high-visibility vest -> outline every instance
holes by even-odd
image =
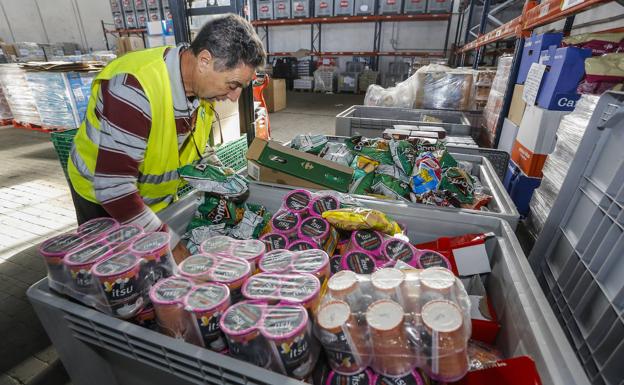
[[[160,211],[177,199],[177,191],[185,183],[180,179],[177,169],[198,159],[197,149],[203,153],[209,137],[213,116],[212,104],[202,100],[198,108],[195,129],[193,133],[194,141],[189,137],[184,147],[179,151],[174,114],[173,100],[169,76],[163,56],[166,46],[129,53],[109,63],[93,81],[85,119],[82,123],[75,138],[68,165],[68,173],[75,191],[88,201],[99,203],[95,195],[93,180],[100,140],[100,123],[95,114],[101,80],[109,80],[118,74],[130,74],[137,79],[148,99],[151,111],[151,128],[143,161],[140,165],[137,184],[138,190],[144,201],[154,212]]]

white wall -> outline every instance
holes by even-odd
[[[28,41],[41,43],[72,42],[79,44],[83,49],[101,50],[106,48],[101,27],[100,20],[111,23],[112,19],[110,6],[108,0],[0,0],[0,38],[10,42]],[[113,40],[109,35],[109,42]]]

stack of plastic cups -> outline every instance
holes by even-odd
[[[302,221],[298,230],[298,235],[299,239],[306,241],[310,244],[314,245],[318,248],[326,251],[328,254],[333,255],[337,245],[338,239],[338,233],[326,220],[321,217],[315,216],[311,216]]]
[[[86,243],[87,242],[95,241],[105,237],[112,231],[117,229],[120,225],[115,219],[106,217],[102,217],[100,218],[96,218],[88,221],[79,226],[77,230],[77,233],[82,236]]]
[[[276,212],[271,220],[271,224],[272,232],[282,235],[288,239],[292,240],[296,238],[299,225],[301,221],[300,216],[294,213],[284,210]]]
[[[86,242],[80,235],[73,233],[61,234],[42,243],[39,248],[39,253],[44,259],[48,272],[48,283],[50,288],[62,292],[66,281],[66,276],[63,261],[66,255],[84,246]]]
[[[326,354],[330,367],[335,371],[344,375],[350,375],[359,373],[363,371],[369,366],[371,359],[371,352],[370,347],[367,341],[367,333],[365,327],[360,326],[349,305],[344,301],[336,299],[324,303],[320,308],[317,314],[317,325],[321,332],[319,337],[325,349]]]
[[[141,235],[134,240],[130,247],[131,252],[141,257],[145,262],[142,268],[142,273],[145,278],[145,282],[149,287],[161,279],[169,277],[175,272],[175,266],[172,253],[170,247],[170,235],[165,232],[155,232]]]
[[[267,308],[262,324],[262,334],[266,338],[273,353],[274,359],[280,371],[290,377],[301,379],[307,378],[312,373],[315,363],[315,356],[312,352],[315,342],[312,338],[309,323],[308,314],[301,306],[285,305],[278,306]]]
[[[226,337],[229,349],[229,354],[233,357],[250,363],[260,367],[267,368],[271,365],[271,354],[266,354],[270,351],[267,342],[262,336],[257,326],[263,318],[265,305],[257,301],[243,301],[232,306],[226,310],[220,321],[220,327]]]
[[[195,287],[187,294],[184,300],[184,307],[186,311],[192,313],[198,325],[201,336],[205,347],[218,352],[223,351],[228,347],[219,326],[219,322],[222,315],[231,303],[229,290],[227,286],[219,283],[206,283]]]
[[[105,239],[110,245],[114,252],[120,252],[126,250],[130,246],[131,242],[142,234],[143,234],[143,229],[136,225],[124,225],[112,231],[107,235]]]
[[[413,267],[419,268],[417,256],[420,255],[412,245],[405,241],[397,238],[391,238],[383,241],[381,253],[384,263],[401,261]]]
[[[141,271],[142,259],[133,253],[124,252],[116,254],[95,264],[92,269],[92,274],[96,277],[98,285],[107,305],[107,307],[111,314],[123,318],[128,318],[135,315],[142,309],[144,302],[144,284],[142,281]]]
[[[153,286],[150,291],[149,296],[154,308],[159,329],[162,333],[172,337],[185,340],[185,341],[199,346],[203,346],[203,340],[200,335],[198,326],[193,316],[185,311],[184,300],[193,287],[193,282],[185,278],[175,276],[160,281]]]
[[[259,239],[265,244],[266,252],[279,249],[287,249],[289,242],[288,238],[281,234],[273,233],[267,233]]]
[[[283,198],[284,206],[287,210],[293,213],[298,215],[300,217],[307,216],[309,212],[309,206],[312,199],[312,194],[306,190],[298,189],[289,193]]]
[[[91,269],[94,265],[110,255],[112,248],[104,241],[98,241],[67,254],[64,260],[64,263],[71,277],[72,289],[75,290],[75,294],[81,295],[97,294],[96,286],[92,279]]]
[[[264,255],[266,248],[264,242],[257,240],[238,240],[225,236],[216,236],[206,240],[200,245],[200,249],[203,253],[220,256],[228,258],[232,257],[244,259],[249,263],[252,271],[256,270],[258,260]]]
[[[178,273],[182,276],[191,280],[196,283],[203,283],[211,281],[210,273],[217,262],[217,257],[209,254],[195,254],[187,258],[178,265]]]

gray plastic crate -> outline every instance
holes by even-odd
[[[362,135],[370,137],[380,137],[382,132],[386,129],[392,129],[394,125],[428,125],[446,128],[448,135],[459,136],[470,136],[472,132],[470,123],[464,113],[457,111],[427,110],[422,110],[402,108],[355,105],[343,111],[336,116],[336,135],[341,136],[345,136]],[[424,115],[441,119],[444,123],[433,123],[423,122]]]
[[[427,4],[427,0],[405,0],[404,7],[404,13],[407,14],[418,14],[425,13],[426,11]],[[430,1],[434,1],[436,0],[432,0]]]
[[[337,16],[352,16],[354,13],[354,0],[334,0],[334,15]]]
[[[311,0],[292,0],[291,4],[292,16],[294,18],[311,18]],[[311,75],[308,67],[307,75]],[[299,75],[306,75],[306,72],[303,74],[299,73]],[[300,60],[298,64],[302,63]],[[301,67],[298,67],[298,71],[299,69]]]
[[[376,0],[355,0],[354,9],[354,14],[357,15],[374,15],[376,12]]]
[[[428,3],[427,13],[449,13],[453,10],[451,9],[453,2],[454,1],[450,0],[429,0]]]
[[[291,18],[291,0],[273,0],[273,10],[275,19],[286,19]]]
[[[624,93],[607,92],[600,98],[542,231],[530,255],[530,262],[553,310],[582,362],[592,384],[618,385],[624,383],[624,152]]]
[[[337,92],[345,92],[358,93],[359,73],[346,72],[338,75],[337,82]]]
[[[314,16],[317,17],[324,17],[333,16],[334,8],[334,1],[332,0],[315,0],[315,11]]]
[[[490,194],[493,198],[491,202],[487,205],[487,211],[483,210],[475,210],[459,208],[450,208],[431,206],[410,202],[405,204],[415,207],[424,207],[430,209],[447,211],[462,214],[469,214],[490,216],[499,218],[508,222],[512,229],[516,229],[520,216],[514,203],[504,187],[501,179],[490,162],[486,157],[476,154],[462,152],[471,148],[448,146],[449,151],[456,160],[470,162],[473,166],[472,175],[476,176],[484,187],[486,193]],[[344,141],[345,137],[328,136],[328,139],[333,142]],[[391,201],[388,199],[381,199],[365,196],[365,199],[375,201]],[[270,184],[250,180],[250,183],[258,183],[266,185]],[[293,189],[301,187],[295,186],[288,186]],[[241,171],[246,174],[246,169]],[[289,141],[285,146],[290,145]]]
[[[258,20],[268,20],[273,19],[273,0],[256,0],[255,5],[256,3],[256,16]]]
[[[399,14],[401,13],[403,0],[379,0],[379,15]]]
[[[31,286],[27,294],[37,314],[50,337],[74,385],[119,385],[222,384],[305,385],[303,383],[217,353],[206,350],[106,315],[56,295],[49,290],[45,279]],[[496,346],[507,356],[528,355],[535,361],[544,385],[589,385],[587,379],[564,334],[538,285],[519,244],[508,224],[496,218],[472,215],[459,216],[442,210],[432,215],[430,210],[392,203],[361,199],[362,203],[372,208],[382,210],[398,221],[407,225],[409,238],[416,243],[427,241],[440,237],[479,232],[493,232],[496,236],[487,240],[486,248],[491,259],[492,271],[486,281],[486,287],[502,327]],[[164,210],[160,215],[174,231],[182,231],[199,203],[200,194],[192,194]],[[276,211],[288,189],[251,184],[249,201],[263,204],[270,211]]]

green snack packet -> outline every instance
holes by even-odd
[[[445,144],[440,140],[435,140],[437,139],[430,140],[419,138],[413,141],[412,140],[412,144],[416,149],[418,155],[424,152],[434,152],[442,150],[446,150]]]
[[[474,183],[472,177],[463,170],[457,167],[449,167],[443,174],[440,184],[439,189],[450,192],[459,201],[464,204],[472,203],[474,199]]]
[[[403,173],[407,175],[411,175],[415,158],[416,158],[416,152],[414,148],[408,141],[404,140],[390,140],[389,145],[390,151],[394,164],[401,169]]]
[[[270,219],[270,216],[266,215],[259,215],[250,210],[246,210],[241,221],[237,225],[233,227],[229,233],[230,236],[237,239],[258,239],[266,226]]]
[[[445,149],[439,160],[440,161],[440,165],[442,169],[446,169],[452,167],[458,167],[458,163],[450,153],[446,150]]]
[[[373,182],[375,175],[373,172],[369,173],[365,173],[362,171],[363,175],[356,179],[354,177],[354,181],[351,186],[349,193],[354,194],[365,195],[371,192],[371,186]],[[356,170],[356,174],[357,173],[362,170]]]
[[[376,170],[376,174],[381,175],[386,175],[398,180],[409,184],[410,178],[397,166],[383,165],[379,165]]]
[[[377,174],[373,180],[371,188],[374,193],[386,196],[394,199],[401,200],[406,200],[405,197],[409,196],[410,188],[409,183],[404,182],[397,179],[391,176],[384,174]]]
[[[298,150],[313,154],[318,155],[328,142],[328,138],[324,135],[297,135],[291,140],[290,147]]]
[[[232,172],[231,170],[209,164],[203,163],[202,164],[188,165],[182,167],[178,169],[178,174],[190,184],[194,188],[201,191],[221,196],[233,198],[240,197],[248,192],[248,188],[247,181],[241,176]]]
[[[356,154],[361,155],[378,162],[381,164],[394,164],[390,149],[386,141],[382,140],[376,140],[376,141],[360,136],[355,136],[345,140],[347,147]]]
[[[211,224],[225,223],[227,225],[233,225],[237,223],[237,205],[230,201],[224,198],[220,198],[213,196],[206,195],[203,201],[197,209],[203,219]]]

